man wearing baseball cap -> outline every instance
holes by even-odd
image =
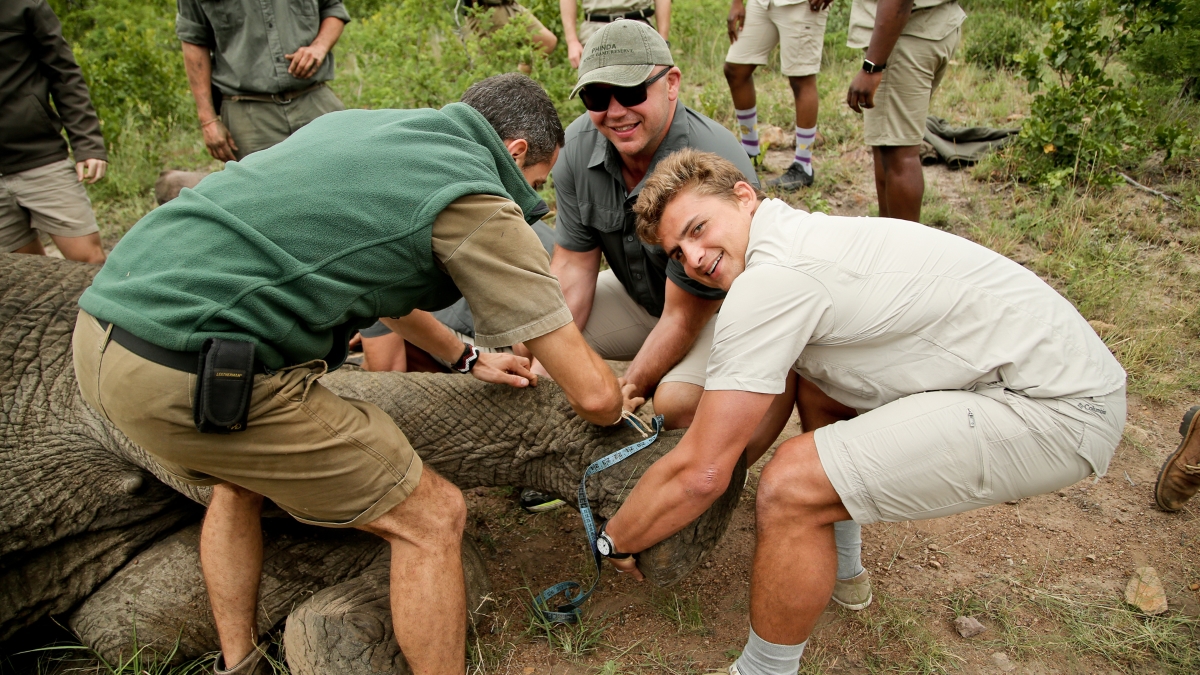
[[[665,416],[667,428],[689,427],[703,391],[717,312],[725,293],[689,279],[679,262],[668,259],[661,247],[644,244],[637,238],[634,207],[645,179],[662,159],[683,147],[717,154],[733,163],[753,186],[759,186],[753,167],[737,138],[721,125],[684,105],[679,99],[681,77],[665,40],[651,27],[639,21],[617,20],[595,32],[584,51],[572,96],[579,95],[588,111],[567,127],[564,146],[553,169],[557,201],[556,242],[550,270],[559,280],[569,308],[589,345],[605,359],[631,361],[621,386],[627,396],[654,397],[655,411]],[[871,601],[869,580],[860,563],[860,530],[852,520],[838,525],[839,568],[834,600],[852,609],[864,609]],[[794,378],[747,443],[747,461],[752,464],[772,445],[790,416],[795,397]],[[602,254],[610,269],[600,272]]]

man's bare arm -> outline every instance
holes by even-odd
[[[594,299],[597,280],[600,268],[601,252],[599,248],[584,252],[571,251],[556,244],[551,262],[551,273],[558,279],[568,306],[579,331],[583,331],[586,327]]]
[[[671,0],[655,0],[655,14],[654,16],[657,30],[664,40],[669,40],[669,33],[671,13]]]
[[[871,39],[865,55],[866,59],[876,64],[885,64],[911,15],[913,0],[879,0]],[[883,73],[869,73],[861,69],[855,76],[848,90],[847,99],[848,106],[857,113],[863,108],[873,108],[875,93],[881,81]]]
[[[674,534],[696,519],[724,493],[738,460],[773,400],[774,395],[737,391],[706,391],[701,399],[694,422],[678,445],[649,468],[605,528],[620,551],[634,553],[642,551]]]
[[[209,47],[183,42],[182,46],[185,68],[190,88],[196,103],[198,116],[206,145],[211,156],[221,161],[235,161],[237,146],[215,110],[211,89],[212,59]]]
[[[650,333],[630,365],[624,378],[624,383],[634,385],[633,393],[644,398],[650,394],[667,371],[681,361],[695,343],[697,337],[719,308],[722,301],[701,298],[691,294],[679,286],[672,280],[668,279],[665,291],[664,311],[659,321]]]
[[[284,55],[290,62],[288,70],[289,74],[299,79],[307,79],[313,76],[320,67],[342,34],[345,25],[341,19],[331,16],[322,20],[317,36],[310,45],[297,49],[295,53]]]
[[[568,47],[568,56],[573,68],[578,68],[583,48],[578,38],[577,29],[577,5],[576,0],[559,0],[561,20],[563,25],[564,38]]]
[[[622,410],[635,410],[644,400],[640,398],[627,399],[622,396],[616,377],[610,368],[587,344],[577,326],[572,322],[540,337],[528,340],[524,343],[550,375],[563,390],[572,407],[579,416],[594,424],[606,426],[620,422]]]

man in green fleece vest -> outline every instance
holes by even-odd
[[[364,529],[390,542],[394,632],[414,674],[464,673],[465,597],[459,547],[466,514],[461,492],[422,463],[391,418],[372,404],[339,398],[316,381],[329,368],[341,365],[348,336],[382,316],[419,347],[486,381],[521,387],[537,383],[527,359],[510,354],[481,354],[427,314],[466,297],[476,318],[476,342],[485,347],[523,342],[554,377],[581,418],[609,426],[641,400],[624,400],[614,374],[586,344],[574,323],[531,223],[546,210],[533,188],[544,182],[563,142],[563,128],[546,93],[528,77],[511,73],[483,80],[442,110],[354,110],[323,115],[281,143],[228,166],[144,218],[124,237],[83,297],[74,339],[75,369],[85,400],[152,456],[163,471],[191,484],[214,486],[201,537],[200,557],[222,649],[217,673],[258,673],[267,665],[256,646],[255,609],[262,563],[261,508],[264,495],[306,524]],[[219,387],[197,363],[250,344],[255,348],[248,415],[221,435],[197,431],[215,418],[192,408],[196,384]],[[200,393],[202,406],[221,404]]]

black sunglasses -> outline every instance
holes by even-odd
[[[660,79],[670,71],[671,67],[668,67],[639,85],[628,87],[597,87],[593,85],[585,86],[579,93],[580,99],[588,110],[594,112],[605,112],[609,107],[611,98],[615,98],[623,106],[627,108],[641,104],[647,100],[647,88]]]

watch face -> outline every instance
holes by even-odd
[[[597,539],[596,544],[597,549],[601,555],[606,556],[610,555],[612,551],[611,545],[607,538],[603,536]]]

